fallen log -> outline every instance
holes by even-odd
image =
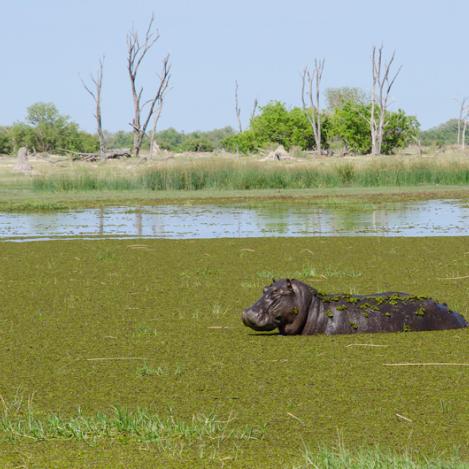
[[[90,153],[69,151],[67,152],[72,154],[72,161],[78,161],[76,160],[93,162],[97,161],[101,159],[101,153]],[[127,149],[112,149],[114,150],[109,150],[104,153],[103,159],[113,159],[130,158],[132,153]]]

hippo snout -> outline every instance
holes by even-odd
[[[246,308],[243,313],[242,318],[244,325],[258,331],[269,331],[274,329],[278,326],[272,323],[267,315],[263,315],[257,312],[250,308]]]
[[[252,326],[254,322],[252,318],[256,315],[255,314],[250,308],[243,309],[242,320],[245,326],[252,327]]]

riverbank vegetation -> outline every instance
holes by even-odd
[[[409,468],[464,468],[468,461],[468,401],[464,397],[469,385],[467,367],[468,330],[338,336],[280,337],[271,333],[255,333],[241,324],[241,309],[253,304],[272,277],[294,276],[325,292],[368,293],[387,290],[407,291],[444,301],[467,317],[469,308],[466,285],[469,262],[465,237],[441,238],[305,238],[271,239],[59,241],[28,243],[2,243],[0,302],[1,306],[0,467],[145,467],[157,464],[166,467],[313,467],[329,460],[334,467],[363,467],[362,462],[393,461]]]
[[[194,159],[149,164],[144,167],[136,168],[134,173],[130,173],[125,165],[121,171],[99,172],[83,168],[79,171],[33,176],[32,181],[32,189],[39,192],[88,191],[112,190],[123,191],[140,189],[154,191],[231,190],[273,189],[303,189],[349,187],[365,187],[433,185],[469,185],[469,159],[459,158],[439,158],[431,159],[396,157],[392,158],[350,160],[336,159],[324,159],[312,162],[299,160],[288,164],[284,163],[223,158],[198,160]]]
[[[15,172],[15,159],[0,156],[0,211],[15,211],[57,210],[115,205],[138,205],[168,203],[214,203],[237,202],[263,203],[270,200],[283,200],[331,205],[378,204],[387,201],[403,201],[433,198],[467,198],[469,193],[468,175],[469,159],[462,153],[445,154],[431,157],[422,157],[415,155],[397,155],[378,158],[368,157],[317,157],[313,159],[299,157],[283,161],[265,160],[259,157],[239,157],[225,153],[214,156],[210,153],[198,154],[190,153],[172,158],[153,158],[146,160],[129,159],[91,163],[73,161],[66,157],[30,157],[31,172],[26,174]]]

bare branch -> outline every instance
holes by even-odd
[[[242,126],[241,119],[240,114],[241,116],[241,110],[239,106],[238,93],[238,87],[239,89],[238,83],[239,82],[235,81],[235,110],[238,124],[239,132],[242,132]]]
[[[154,122],[153,128],[156,128],[156,123],[161,113],[164,96],[167,91],[171,74],[171,67],[169,61],[169,55],[164,58],[162,70],[159,80],[153,95],[142,103],[143,92],[144,92],[143,86],[138,87],[136,82],[140,67],[148,52],[158,40],[160,36],[158,31],[154,26],[154,15],[152,14],[145,33],[142,44],[138,34],[133,28],[127,35],[127,68],[130,81],[133,104],[133,118],[130,125],[133,129],[133,152],[135,156],[139,155],[141,146],[149,124],[153,116],[157,116]],[[143,110],[146,110],[146,115],[142,117]]]
[[[96,120],[97,130],[100,146],[100,158],[104,160],[106,151],[105,144],[105,139],[102,127],[102,118],[101,103],[102,89],[103,77],[104,61],[105,57],[104,55],[99,59],[98,68],[96,75],[91,74],[90,79],[94,86],[94,90],[89,87],[80,77],[80,79],[84,88],[90,95],[93,99],[95,103],[95,112],[94,116]]]
[[[372,154],[376,155],[380,154],[383,140],[384,132],[386,125],[385,119],[389,101],[390,92],[402,68],[401,65],[391,78],[391,71],[395,58],[395,50],[392,54],[390,58],[387,62],[383,62],[383,44],[378,48],[373,45],[371,58],[372,68],[371,108],[370,117],[370,128],[372,148]]]
[[[251,121],[254,119],[257,109],[258,105],[258,101],[256,97],[254,100],[253,107],[250,118],[250,122]]]
[[[314,59],[314,68],[310,71],[308,67],[305,67],[302,77],[301,95],[303,110],[312,128],[317,152],[321,154],[321,127],[320,104],[320,86],[324,69],[325,59]]]

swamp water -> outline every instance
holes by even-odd
[[[305,203],[277,202],[242,205],[167,205],[128,207],[112,207],[48,213],[0,213],[0,240],[26,241],[31,240],[89,238],[167,238],[176,239],[242,237],[361,236],[463,236],[469,234],[469,203],[463,200],[426,200],[428,201],[387,203],[377,208],[336,207],[326,208]]]

